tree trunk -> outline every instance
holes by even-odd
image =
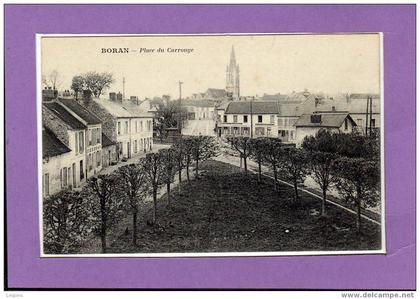
[[[133,236],[132,242],[133,240],[133,245],[136,246],[137,242],[137,215],[138,213],[136,209],[133,213],[133,220],[132,218],[133,224],[132,222],[133,228],[133,234],[132,238]]]
[[[240,169],[242,169],[242,155],[240,155]]]
[[[277,169],[275,165],[273,165],[274,182],[275,192],[278,192],[278,183],[277,185],[278,181],[277,174]]]
[[[179,168],[178,173],[179,186],[178,190],[179,194],[181,194],[181,190],[182,186],[181,188],[182,180],[182,170],[183,169]]]
[[[198,179],[198,169],[199,165],[198,167],[199,163],[199,161],[197,158],[196,163],[196,167],[195,171],[196,179]]]
[[[186,167],[187,179],[188,183],[190,183],[189,169],[189,165],[188,163]]]
[[[167,195],[168,205],[170,205],[170,198],[171,200],[170,195],[171,197],[170,190],[170,182],[167,182]]]
[[[295,179],[294,184],[295,199],[295,201],[298,201],[299,196],[298,195],[298,184],[296,180]]]
[[[356,218],[357,230],[359,234],[361,231],[361,206],[360,201],[358,201],[357,206],[357,220]]]
[[[247,169],[247,159],[248,158],[244,157],[244,165],[245,175],[247,175],[248,174]]]
[[[323,195],[322,204],[321,211],[321,215],[324,216],[326,215],[326,199],[327,195],[326,192],[327,192],[326,188],[323,188]]]
[[[107,248],[106,239],[106,221],[103,221],[101,228],[101,241],[102,253],[106,253],[106,246]]]
[[[155,187],[153,190],[153,218],[152,220],[154,225],[156,223],[157,205],[157,190]]]
[[[261,180],[261,161],[259,158],[258,163],[258,181],[260,184]]]

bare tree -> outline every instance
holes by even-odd
[[[199,166],[199,161],[205,160],[210,158],[216,156],[218,152],[218,146],[216,142],[214,137],[208,136],[203,136],[199,135],[201,136],[196,136],[192,137],[192,156],[195,162],[196,162],[195,173],[196,178],[198,178]]]
[[[137,221],[140,203],[146,198],[147,192],[148,187],[143,169],[141,164],[131,164],[123,166],[118,169],[118,175],[120,176],[120,180],[122,184],[121,189],[127,200],[126,205],[128,209],[132,214],[132,241],[135,246],[137,242]]]
[[[253,138],[250,140],[251,156],[257,163],[258,165],[258,182],[261,182],[262,170],[262,165],[264,161],[264,155],[266,146],[269,141],[270,141],[269,138],[259,137],[261,138]]]
[[[247,160],[249,156],[250,156],[252,152],[251,143],[251,139],[252,138],[239,136],[240,137],[228,137],[228,141],[231,146],[232,149],[238,153],[241,159],[243,159],[244,163],[244,168],[246,176],[248,173],[247,164]]]
[[[299,198],[298,189],[298,184],[304,181],[305,178],[308,173],[308,157],[306,153],[303,149],[299,148],[294,148],[291,147],[282,149],[281,160],[279,166],[279,170],[281,173],[283,179],[292,183],[294,187],[294,198],[296,202]]]
[[[279,139],[273,138],[267,138],[267,142],[265,147],[263,157],[264,155],[264,162],[268,164],[268,165],[271,169],[273,173],[274,179],[274,188],[277,193],[278,191],[278,171],[279,165],[281,161],[282,155],[282,147],[283,145]]]
[[[50,73],[42,75],[42,84],[45,86],[50,87],[55,90],[56,90],[61,87],[62,82],[62,78],[60,74],[57,70],[52,70]]]
[[[157,194],[159,187],[165,182],[163,181],[164,175],[163,158],[161,153],[148,153],[145,157],[140,160],[140,162],[143,166],[144,172],[147,180],[151,188],[153,197],[153,223],[156,223],[157,207]]]
[[[88,205],[79,192],[65,190],[60,192],[45,199],[43,205],[44,243],[44,252],[57,254],[74,252],[80,247],[82,242],[91,231],[92,225],[90,221]]]
[[[174,150],[174,158],[176,162],[176,171],[178,172],[179,188],[178,187],[179,194],[181,194],[182,182],[182,171],[185,166],[185,147],[184,143],[181,138],[175,141],[171,148]]]
[[[91,200],[91,211],[95,219],[100,232],[102,249],[102,253],[105,253],[107,249],[106,235],[108,230],[120,219],[123,208],[121,199],[117,195],[117,189],[119,185],[117,176],[112,174],[103,174],[88,180],[88,184],[84,187],[87,194],[93,195],[93,200]]]
[[[171,184],[174,180],[174,176],[176,171],[176,153],[174,149],[172,148],[168,148],[170,149],[162,149],[158,152],[162,155],[163,171],[163,180],[166,185],[167,189],[167,196],[168,204],[170,204],[171,194]]]

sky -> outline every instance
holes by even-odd
[[[235,50],[236,60],[240,68],[240,83],[241,95],[285,94],[306,89],[312,92],[337,93],[380,93],[380,34],[331,34],[319,35],[301,34],[299,35],[263,35],[175,36],[142,36],[50,37],[44,36],[41,40],[41,73],[47,75],[55,70],[60,76],[60,90],[69,89],[73,76],[90,71],[111,72],[115,78],[115,82],[108,91],[123,91],[122,78],[125,77],[125,97],[137,96],[141,98],[159,96],[168,94],[175,98],[179,97],[178,80],[183,81],[182,92],[183,97],[199,92],[205,92],[207,88],[226,88],[226,66],[229,62],[232,45]],[[129,48],[129,53],[102,53],[102,48]],[[168,52],[168,48],[175,49],[193,49],[188,52]],[[154,52],[143,52],[141,48],[154,49]],[[162,48],[164,52],[158,52],[158,48]]]

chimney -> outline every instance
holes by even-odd
[[[109,95],[109,99],[110,101],[114,101],[114,103],[117,99],[117,96],[115,92],[110,92]]]
[[[321,123],[321,114],[312,114],[310,117],[311,124],[312,123],[319,123],[317,124]]]
[[[130,96],[130,100],[133,104],[138,105],[139,105],[139,101],[138,96]]]
[[[335,105],[334,107],[333,105],[331,109],[334,113],[336,110]]]
[[[117,101],[121,103],[123,102],[123,96],[121,92],[118,92],[118,94],[116,96]]]
[[[57,98],[58,94],[58,91],[56,90],[54,90],[50,87],[45,87],[44,91],[43,89],[42,92],[42,100],[45,101],[49,101]]]

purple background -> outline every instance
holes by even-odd
[[[269,288],[354,289],[415,289],[415,5],[214,5],[145,5],[5,5],[5,71],[7,191],[8,283],[9,288]],[[317,32],[384,32],[385,86],[385,143],[387,255],[361,256],[195,258],[73,258],[39,259],[36,115],[35,33],[226,33]]]

